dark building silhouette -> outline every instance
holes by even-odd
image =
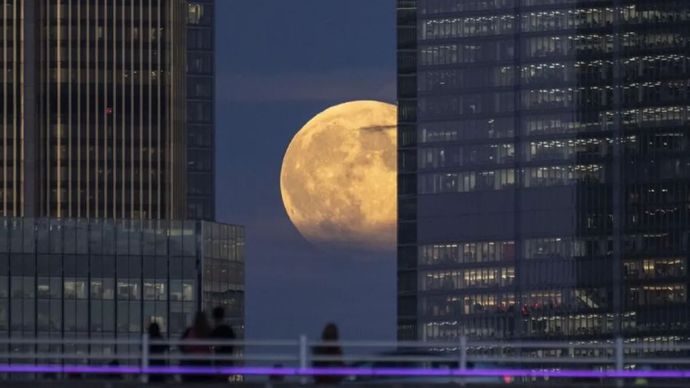
[[[614,0],[398,0],[399,193],[398,302],[398,336],[404,338],[452,340],[462,335],[487,338],[600,338],[622,335],[657,342],[688,335],[687,270],[690,205],[690,110],[688,86],[690,82],[690,2],[675,0],[634,1]]]

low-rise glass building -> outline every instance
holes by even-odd
[[[237,226],[201,221],[124,221],[92,219],[0,218],[0,335],[13,337],[68,338],[140,338],[150,322],[157,322],[167,337],[176,338],[180,336],[196,311],[223,306],[230,321],[241,336],[243,329],[244,259],[244,228]]]

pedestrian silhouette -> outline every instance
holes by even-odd
[[[111,372],[104,375],[105,378],[111,380],[118,380],[123,378],[123,375],[114,371]],[[112,361],[108,362],[107,366],[112,368],[116,370],[120,367],[120,364],[118,360],[110,360]]]
[[[314,346],[312,350],[314,358],[313,365],[316,368],[330,368],[343,366],[342,357],[343,353],[341,347],[337,342],[339,339],[338,327],[333,323],[328,323],[324,328],[321,337],[322,344]],[[342,376],[332,375],[317,375],[314,379],[315,384],[337,384],[342,381]],[[329,358],[324,360],[318,358]]]
[[[166,360],[162,358],[157,357],[167,352],[167,346],[163,344],[155,342],[159,342],[163,340],[163,336],[161,334],[160,327],[157,322],[152,322],[148,328],[148,332],[149,340],[153,342],[149,344],[149,353],[150,357],[149,361],[149,365],[155,367],[166,366]],[[161,382],[165,381],[165,374],[152,374],[148,376],[150,382]]]
[[[269,383],[279,383],[284,381],[284,376],[279,374],[272,374],[270,375],[269,376]],[[283,364],[274,364],[273,367],[275,369],[279,369],[283,368]]]
[[[183,360],[180,364],[184,366],[197,367],[211,366],[211,362],[208,358],[211,354],[211,346],[197,343],[199,341],[209,341],[211,330],[205,313],[201,312],[197,312],[192,326],[186,329],[182,337],[183,344],[179,348],[184,355],[194,356],[198,359],[188,360]],[[184,381],[206,381],[210,377],[202,375],[186,375],[182,377]]]
[[[236,336],[233,330],[225,321],[225,312],[223,307],[215,307],[212,313],[214,324],[214,328],[210,335],[213,340],[219,341],[232,341],[236,339]],[[215,355],[229,357],[233,355],[234,351],[233,345],[223,344],[219,345],[215,345],[214,348]],[[214,362],[214,366],[228,367],[233,365],[233,360],[226,360],[228,359],[220,360],[216,359]],[[220,379],[224,381],[227,380],[227,376],[220,376]]]

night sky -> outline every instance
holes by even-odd
[[[314,339],[328,320],[338,323],[343,337],[353,339],[393,339],[395,334],[395,256],[393,251],[381,253],[357,253],[316,248],[305,241],[289,221],[282,204],[279,185],[281,161],[292,136],[312,117],[329,106],[350,100],[370,99],[395,102],[395,0],[217,0],[217,24],[217,217],[220,222],[243,224],[247,228],[246,270],[246,325],[248,338],[294,338],[303,333]]]

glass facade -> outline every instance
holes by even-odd
[[[169,338],[179,338],[197,310],[209,310],[216,306],[224,306],[230,322],[242,333],[243,326],[244,262],[244,231],[242,227],[199,221],[111,221],[78,219],[0,218],[0,336],[40,338],[98,338],[127,337],[140,338],[149,323],[157,322]]]
[[[2,148],[3,159],[0,210],[2,216],[20,216],[159,219],[173,219],[186,217],[185,80],[186,4],[184,0],[148,2],[134,0],[112,1],[86,0],[82,1],[60,0],[45,1],[3,0],[0,6],[0,56]]]
[[[690,82],[690,2],[675,0],[464,0],[398,0],[399,176],[398,337],[451,340],[463,335],[487,338],[604,338],[618,335],[648,339],[688,335],[687,270],[690,205],[690,106],[687,101]]]
[[[213,220],[215,215],[215,79],[215,0],[188,0],[187,29],[187,190],[187,218]]]
[[[0,336],[85,337],[139,336],[149,322],[156,321],[170,337],[179,336],[195,311],[222,305],[239,333],[243,333],[244,291],[244,228],[207,222],[214,219],[214,33],[213,1],[74,0],[0,0],[0,218],[0,272]],[[174,221],[187,218],[195,221]]]
[[[20,215],[24,200],[23,191],[22,173],[24,166],[22,155],[22,141],[24,130],[22,123],[22,119],[24,112],[22,104],[24,73],[23,65],[25,53],[23,47],[23,25],[21,15],[22,0],[9,0],[0,2],[0,132],[3,138],[0,142],[1,156],[0,175],[2,179],[0,183],[0,215]]]

